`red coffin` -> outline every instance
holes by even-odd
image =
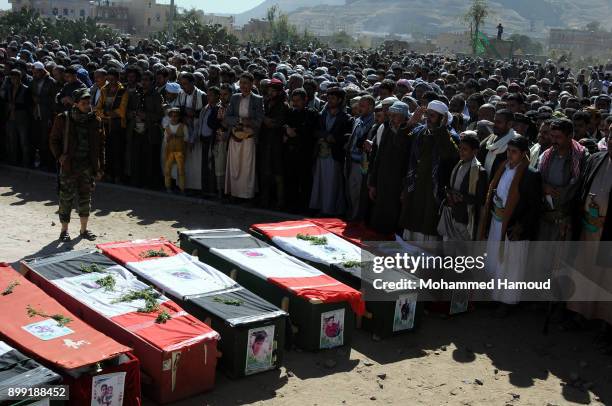
[[[139,361],[130,352],[130,348],[119,343],[89,326],[31,282],[5,263],[0,263],[0,330],[0,334],[7,343],[61,374],[64,384],[69,385],[70,395],[69,406],[90,405],[92,400],[92,381],[97,381],[108,374],[125,373],[123,388],[123,406],[141,406]],[[38,315],[28,316],[28,307],[46,315],[61,315],[72,320],[64,327],[58,327],[51,318]],[[12,285],[12,293],[6,290]]]
[[[393,234],[381,234],[369,228],[362,223],[352,222],[348,223],[340,219],[334,218],[309,218],[302,220],[306,222],[311,222],[342,238],[347,240],[364,249],[372,248],[366,243],[369,241],[394,241],[395,237]]]
[[[121,268],[103,255],[93,251],[72,251],[72,252],[22,263],[27,278],[38,285],[83,320],[121,342],[133,348],[140,361],[143,373],[143,390],[146,396],[161,404],[177,401],[212,389],[215,381],[215,370],[218,356],[217,345],[220,336],[208,326],[185,312],[175,303],[162,297],[160,308],[172,315],[171,319],[162,324],[156,323],[157,313],[143,313],[135,311],[108,317],[84,300],[62,289],[59,275],[63,273],[79,274],[79,264],[89,265],[94,264],[103,269]]]

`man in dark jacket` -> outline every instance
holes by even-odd
[[[29,130],[31,97],[30,90],[27,86],[22,83],[22,73],[17,69],[12,69],[9,74],[9,80],[2,91],[2,97],[6,104],[8,109],[7,114],[6,128],[8,143],[8,158],[10,163],[15,164],[20,162],[22,166],[30,167],[32,162],[30,134]]]
[[[607,136],[607,150],[591,155],[587,161],[584,172],[584,181],[581,191],[580,208],[578,216],[581,220],[581,226],[575,234],[583,242],[579,245],[581,249],[576,268],[582,274],[582,280],[590,281],[588,285],[577,283],[576,290],[577,297],[588,297],[590,301],[571,301],[567,303],[567,308],[580,314],[587,319],[602,320],[608,323],[612,323],[612,305],[607,299],[612,288],[612,280],[610,276],[610,269],[612,265],[612,253],[607,242],[612,240],[612,216],[609,212],[609,205],[612,200],[612,136]],[[594,285],[599,289],[592,289]]]
[[[482,141],[480,147],[477,157],[486,170],[490,179],[494,176],[500,164],[507,160],[507,156],[506,151],[508,142],[518,135],[513,129],[514,123],[514,114],[509,110],[503,109],[496,112],[494,119],[494,133]]]
[[[287,117],[286,134],[284,138],[283,151],[285,178],[285,189],[288,209],[292,212],[303,212],[307,209],[312,185],[312,169],[315,138],[319,127],[319,121],[318,114],[315,110],[308,107],[308,98],[305,88],[294,89],[291,95],[291,104],[292,108]]]
[[[572,236],[572,227],[581,227],[573,222],[577,202],[584,174],[584,168],[589,155],[588,150],[573,139],[573,126],[571,121],[567,119],[556,119],[550,125],[550,130],[552,142],[552,146],[543,152],[539,158],[538,169],[542,177],[544,199],[539,227],[538,240],[543,241],[555,241],[570,240]]]
[[[74,103],[73,97],[73,93],[77,90],[82,88],[86,88],[86,85],[78,79],[77,74],[77,67],[71,66],[66,68],[64,74],[65,83],[58,94],[56,99],[58,103],[62,105],[66,109],[71,109]]]
[[[73,96],[75,103],[74,107],[56,117],[50,136],[50,149],[60,166],[59,215],[61,225],[60,242],[70,242],[68,231],[71,211],[76,197],[79,201],[77,210],[80,218],[80,237],[92,241],[97,237],[87,228],[91,207],[91,199],[94,188],[95,180],[101,179],[104,169],[104,135],[100,121],[91,110],[89,89],[77,90]]]
[[[134,103],[134,122],[132,134],[132,155],[131,184],[153,188],[159,188],[162,177],[159,161],[162,139],[161,121],[164,115],[162,97],[154,88],[153,73],[146,71],[142,76],[142,87],[139,92],[132,92],[129,97],[139,97],[138,101]]]
[[[342,171],[344,163],[345,153],[344,147],[352,129],[352,119],[344,109],[346,92],[337,86],[327,89],[327,105],[320,115],[320,121],[318,141],[318,149],[315,161],[313,185],[310,203],[310,208],[318,210],[324,215],[340,215],[344,213],[346,206],[344,194],[344,184]]]
[[[37,62],[33,64],[33,81],[31,85],[31,90],[33,111],[32,132],[34,145],[38,150],[40,162],[40,167],[48,171],[55,171],[55,163],[49,148],[49,133],[53,122],[55,105],[55,100],[58,90],[55,80],[49,74],[41,62]]]
[[[347,144],[347,153],[345,165],[345,174],[348,209],[347,216],[349,220],[362,220],[365,214],[365,207],[360,203],[364,173],[364,153],[363,145],[371,128],[374,123],[374,113],[375,101],[372,96],[362,96],[358,103],[359,115],[354,121],[352,131]]]
[[[270,206],[272,191],[276,189],[276,204],[277,208],[283,208],[285,204],[283,160],[282,151],[283,139],[285,132],[286,119],[289,109],[286,99],[283,82],[274,77],[264,91],[264,103],[265,115],[258,141],[258,162],[257,162],[260,186],[260,205],[266,208]]]
[[[439,219],[438,211],[444,197],[444,188],[449,182],[451,171],[459,159],[457,147],[448,129],[447,123],[452,119],[447,106],[442,102],[435,100],[427,104],[427,124],[414,129],[411,135],[412,139],[404,188],[402,194],[402,208],[400,218],[400,226],[404,229],[403,238],[407,241],[433,241],[441,239],[436,231]]]
[[[580,199],[582,204],[580,208],[580,217],[582,220],[582,228],[579,235],[580,239],[586,241],[612,241],[612,216],[608,215],[609,202],[612,201],[612,136],[609,135],[607,139],[607,151],[602,151],[591,155],[587,161],[584,172],[584,182],[581,190]]]
[[[369,225],[375,230],[382,233],[392,233],[397,231],[401,208],[400,196],[402,191],[403,183],[408,167],[408,157],[410,153],[410,134],[413,127],[408,121],[409,110],[407,104],[397,101],[389,109],[390,120],[384,124],[384,132],[381,138],[380,144],[377,148],[376,158],[370,168],[368,179],[369,196],[373,203]]]

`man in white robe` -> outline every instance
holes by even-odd
[[[539,173],[529,166],[529,143],[526,137],[516,136],[507,143],[507,160],[500,165],[490,184],[481,229],[481,239],[487,239],[487,257],[484,269],[494,280],[497,288],[497,280],[524,281],[528,273],[527,266],[529,241],[536,238],[542,195],[541,178]],[[522,293],[516,290],[496,289],[492,294],[492,299],[501,303],[496,315],[504,317],[510,309],[507,305],[519,303]]]
[[[227,160],[227,167],[225,179],[225,190],[228,195],[235,198],[250,199],[254,197],[256,190],[256,145],[255,140],[263,122],[264,110],[263,98],[252,93],[254,78],[252,74],[245,72],[240,79],[240,93],[232,96],[224,118],[224,123],[231,135],[229,142]]]

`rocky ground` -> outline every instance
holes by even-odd
[[[293,350],[286,353],[284,366],[278,370],[239,380],[230,380],[219,373],[214,391],[175,405],[223,405],[242,404],[299,405],[529,405],[612,404],[612,357],[597,344],[597,330],[563,331],[554,323],[548,335],[542,334],[544,310],[525,306],[505,319],[491,318],[489,309],[479,308],[467,314],[446,318],[433,314],[426,314],[418,331],[382,341],[375,341],[365,331],[356,331],[351,347],[314,353]],[[96,192],[91,227],[103,241],[163,236],[176,241],[178,231],[190,228],[248,227],[252,223],[285,219],[282,215],[245,208],[171,197],[100,184]],[[77,240],[65,245],[56,242],[59,230],[54,179],[45,175],[0,167],[0,260],[15,262],[23,258],[45,255],[65,250],[90,247],[94,244]],[[75,218],[73,237],[78,228]]]

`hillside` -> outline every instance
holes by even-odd
[[[344,0],[267,0],[255,8],[237,16],[237,23],[245,22],[251,18],[264,17],[267,9],[277,3],[281,10],[289,14],[292,21],[302,26],[316,25],[336,28],[340,24],[358,31],[381,33],[433,35],[441,32],[462,31],[465,27],[460,19],[469,4],[470,0],[353,0],[351,6],[344,6]],[[570,27],[581,28],[590,21],[600,21],[605,29],[611,29],[610,20],[612,16],[612,0],[490,0],[491,14],[488,18],[484,30],[493,33],[498,22],[502,22],[506,29],[507,34],[518,32],[536,36],[543,36],[550,27]]]
[[[283,13],[290,13],[304,7],[314,7],[325,4],[330,5],[343,5],[346,0],[265,0],[264,2],[253,8],[245,12],[235,15],[237,25],[242,25],[248,22],[252,18],[264,18],[269,8],[277,4]]]

